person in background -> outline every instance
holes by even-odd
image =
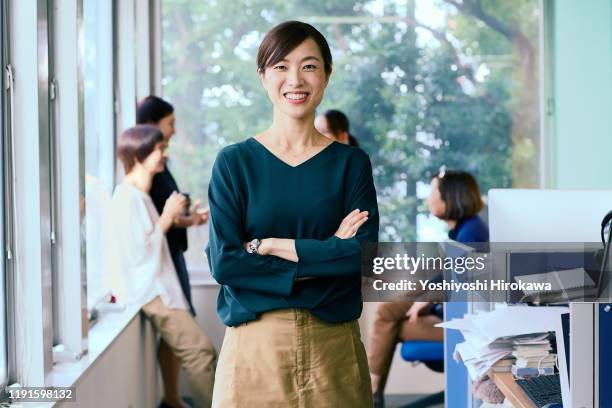
[[[185,210],[186,198],[174,191],[165,202],[162,210],[158,212],[149,195],[154,175],[164,171],[166,142],[158,127],[150,125],[139,125],[123,132],[118,141],[117,152],[126,172],[124,180],[116,186],[111,203],[112,246],[115,264],[110,273],[118,273],[115,289],[120,300],[141,307],[173,354],[177,356],[186,371],[193,397],[197,407],[210,407],[216,362],[216,351],[189,311],[189,305],[182,289],[172,260],[166,235],[168,231]]]
[[[188,247],[187,232],[187,227],[202,225],[208,221],[209,213],[208,209],[199,209],[200,203],[197,199],[188,215],[182,214],[176,218],[172,226],[166,234],[173,263],[184,295],[188,303],[190,312],[195,316],[195,310],[192,302],[190,282],[184,254]],[[165,143],[168,144],[176,132],[175,127],[176,120],[173,106],[165,100],[156,96],[150,95],[139,102],[137,108],[137,123],[157,126],[163,134]],[[184,406],[179,394],[180,361],[171,351],[169,346],[161,338],[158,350],[158,360],[160,367],[164,389],[162,406],[179,407]],[[151,188],[149,193],[158,212],[160,215],[166,201],[174,192],[179,190],[175,180],[165,162],[163,171],[154,176]]]
[[[373,405],[366,356],[357,321],[362,311],[361,280],[361,243],[378,241],[379,217],[370,161],[365,151],[331,141],[314,128],[315,110],[322,99],[332,71],[332,57],[327,41],[312,25],[290,20],[275,27],[262,39],[257,56],[257,69],[260,80],[273,106],[271,126],[259,134],[223,149],[215,161],[209,186],[209,201],[211,209],[210,236],[207,252],[212,274],[221,286],[216,312],[227,327],[219,359],[212,407],[335,407],[368,408]]]
[[[315,126],[320,133],[329,138],[344,144],[347,144],[352,146],[359,147],[359,144],[357,140],[349,131],[350,124],[346,115],[342,112],[338,110],[328,110],[316,118],[315,122]]]
[[[464,171],[442,169],[431,179],[431,193],[427,202],[428,208],[431,214],[446,222],[449,228],[448,238],[463,243],[484,243],[489,241],[488,227],[478,214],[482,209],[484,205],[482,200],[478,183],[470,173]]]
[[[438,306],[429,302],[421,302],[396,301],[382,303],[377,307],[368,343],[368,357],[375,408],[384,408],[384,390],[397,342],[409,340],[424,340],[443,341],[443,329],[434,327],[443,317]],[[428,209],[432,215],[446,222],[449,228],[448,238],[463,243],[483,243],[489,240],[488,227],[478,215],[483,206],[479,187],[474,177],[467,172],[463,171],[441,169],[431,180],[431,192],[427,201]]]

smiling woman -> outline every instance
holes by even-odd
[[[269,32],[262,42],[258,52],[257,59],[258,71],[261,81],[276,109],[283,109],[283,104],[278,103],[280,99],[293,106],[300,106],[304,109],[294,112],[295,115],[306,113],[320,104],[326,86],[332,71],[332,59],[330,50],[324,37],[312,26],[295,22],[289,22],[279,25]],[[283,32],[283,37],[277,34]]]
[[[291,20],[273,28],[262,41],[257,58],[259,78],[273,106],[273,120],[269,128],[256,136],[223,149],[215,161],[209,188],[209,202],[211,210],[210,239],[207,252],[213,277],[222,285],[218,301],[218,315],[227,326],[215,382],[213,406],[335,406],[372,407],[372,399],[365,353],[356,320],[362,311],[360,261],[360,243],[378,241],[378,211],[370,161],[363,151],[331,141],[314,129],[315,110],[322,99],[332,71],[331,53],[324,37],[311,25]]]

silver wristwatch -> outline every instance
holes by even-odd
[[[248,243],[247,250],[248,253],[252,253],[259,254],[258,251],[259,245],[260,247],[261,241],[258,239],[253,239]]]

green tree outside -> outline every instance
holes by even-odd
[[[304,2],[289,0],[198,1],[194,0],[164,0],[162,4],[163,54],[163,95],[176,106],[178,133],[171,146],[171,166],[180,186],[194,196],[205,197],[212,164],[220,148],[254,135],[270,124],[271,106],[256,74],[255,53],[264,33],[279,22],[295,18],[310,22],[323,32],[332,47],[334,71],[320,111],[330,108],[344,110],[351,120],[351,131],[372,158],[381,214],[381,240],[408,241],[417,240],[416,216],[426,211],[417,194],[417,184],[429,184],[431,175],[442,165],[471,171],[478,179],[484,193],[491,187],[536,186],[539,178],[539,123],[537,73],[538,2],[534,0],[436,1],[424,0],[355,2],[343,0]],[[433,7],[444,14],[443,26],[431,26],[417,19],[421,7]]]

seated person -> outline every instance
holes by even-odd
[[[368,345],[368,357],[375,407],[384,407],[383,393],[395,349],[398,342],[409,340],[424,340],[443,341],[443,329],[433,326],[441,321],[440,313],[432,313],[432,304],[428,302],[419,302],[399,301],[381,303],[377,308],[372,328],[369,334]],[[480,242],[488,242],[488,227],[477,214],[483,207],[478,184],[472,175],[464,171],[442,170],[431,180],[431,192],[427,202],[430,213],[446,222],[449,227],[449,238],[463,243]]]
[[[181,362],[186,371],[196,407],[207,407],[211,406],[216,358],[216,352],[208,338],[203,333],[189,310],[189,305],[181,288],[173,263],[165,234],[185,208],[187,198],[177,193],[172,194],[166,201],[160,216],[149,195],[154,175],[164,170],[166,144],[159,128],[151,125],[139,125],[123,132],[118,141],[117,151],[126,173],[124,180],[116,186],[111,202],[112,246],[115,258],[114,272],[118,274],[114,289],[120,301],[139,306],[161,336]],[[181,406],[182,402],[163,401],[162,406]]]

